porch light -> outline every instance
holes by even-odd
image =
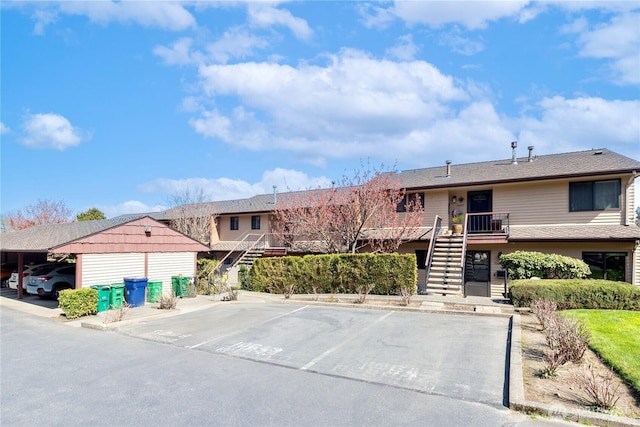
[[[145,226],[144,229],[145,234],[150,235],[151,233],[152,227],[150,226]]]
[[[457,196],[454,195],[452,198],[452,200],[451,200],[453,204],[457,203]]]

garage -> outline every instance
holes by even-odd
[[[25,264],[32,261],[42,261],[51,256],[75,258],[76,267],[75,276],[75,288],[88,287],[92,285],[107,284],[122,282],[124,277],[146,277],[151,281],[162,281],[164,291],[171,291],[171,276],[194,276],[196,271],[197,253],[210,251],[208,247],[191,238],[148,216],[122,216],[111,219],[36,226],[18,231],[3,233],[0,245],[3,263],[16,263],[18,271],[23,271]],[[22,287],[18,285],[18,298],[22,298]]]

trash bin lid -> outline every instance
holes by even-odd
[[[149,280],[145,277],[139,278],[138,278],[127,277],[123,278],[124,282],[145,282]]]
[[[91,285],[90,288],[98,290],[106,289],[110,289],[111,287],[108,285]]]

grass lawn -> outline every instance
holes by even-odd
[[[595,352],[635,389],[636,393],[640,393],[640,312],[636,311],[612,310],[581,310],[568,310],[561,312],[568,316],[583,321],[590,333],[590,348]]]

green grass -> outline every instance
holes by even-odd
[[[636,311],[610,310],[590,310],[580,309],[561,312],[572,318],[582,320],[590,332],[590,342],[589,347],[595,352],[623,378],[627,381],[636,392],[640,395],[640,312]]]

